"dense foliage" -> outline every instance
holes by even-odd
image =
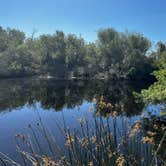
[[[166,45],[163,43],[159,42],[158,44],[158,48],[156,54],[153,55],[156,60],[155,59],[156,64],[159,68],[159,70],[153,72],[157,80],[154,84],[150,86],[148,90],[142,90],[142,95],[143,97],[146,101],[157,102],[165,103],[166,101]]]
[[[137,79],[147,78],[153,70],[153,60],[156,58],[148,56],[148,53],[151,47],[151,42],[141,34],[135,33],[120,33],[111,28],[99,31],[97,41],[92,43],[86,43],[83,38],[70,34],[66,35],[61,31],[56,31],[56,33],[52,35],[42,35],[37,38],[34,38],[34,32],[31,37],[25,37],[25,33],[15,29],[4,29],[0,26],[0,77],[10,77],[34,75],[53,75],[57,77],[69,78],[74,77],[89,77],[98,78],[114,76],[119,77]]]

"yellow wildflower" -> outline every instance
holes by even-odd
[[[117,166],[124,166],[126,162],[124,157],[125,156],[121,155],[117,158],[116,162]]]
[[[52,166],[56,165],[55,164],[55,161],[51,159],[51,158],[46,156],[42,156],[42,158],[43,166],[49,166],[47,165]]]
[[[106,108],[107,104],[105,102],[101,101],[99,103],[99,108],[102,109]]]
[[[113,117],[117,117],[118,116],[118,112],[117,111],[113,111]]]
[[[145,137],[143,137],[142,140],[144,143],[154,144],[154,139],[147,136]]]
[[[107,103],[107,108],[111,110],[113,109],[113,105],[111,103]]]

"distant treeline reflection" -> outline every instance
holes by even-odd
[[[1,80],[0,85],[0,111],[2,112],[9,111],[15,108],[23,106],[26,104],[32,105],[37,102],[41,102],[42,107],[45,109],[53,108],[56,111],[61,111],[64,107],[69,108],[73,108],[82,104],[84,101],[93,102],[94,97],[97,104],[103,95],[105,102],[111,103],[114,107],[123,105],[123,109],[127,114],[129,116],[134,114],[138,114],[142,109],[143,105],[136,103],[133,95],[133,91],[139,92],[143,88],[145,88],[149,85],[144,83],[144,84],[137,82],[116,81],[108,80],[73,80],[69,81],[59,80],[49,79],[51,80],[41,79],[12,79],[8,80]]]

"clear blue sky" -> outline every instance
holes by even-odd
[[[0,26],[7,27],[16,28],[25,31],[27,35],[32,32],[34,28],[38,30],[38,34],[45,33],[52,33],[56,30],[62,30],[66,33],[74,33],[78,35],[80,34],[84,37],[86,41],[92,41],[96,39],[97,34],[96,34],[99,29],[102,28],[112,27],[120,31],[126,31],[124,30],[134,31],[142,33],[146,36],[153,41],[161,40],[166,41],[166,0],[0,0]]]

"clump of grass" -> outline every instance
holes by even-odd
[[[62,152],[58,146],[53,140],[51,135],[47,129],[45,128],[43,124],[38,124],[41,128],[44,135],[46,141],[50,147],[50,151],[53,151],[51,156],[46,155],[38,155],[34,152],[32,144],[27,142],[32,152],[29,153],[19,150],[24,159],[29,161],[35,165],[56,165],[83,166],[81,165],[90,166],[96,165],[99,166],[114,165],[118,166],[133,165],[150,165],[153,158],[152,151],[152,145],[148,144],[150,142],[142,141],[141,130],[141,122],[137,121],[130,128],[127,133],[118,130],[116,122],[117,114],[112,118],[112,120],[115,126],[115,130],[113,132],[111,131],[109,118],[106,119],[96,116],[93,119],[93,124],[90,128],[90,123],[88,118],[82,118],[78,120],[80,124],[80,130],[71,130],[64,125],[64,129],[60,128],[61,132],[63,133],[65,144],[67,151],[66,155]],[[38,148],[41,150],[41,145],[38,140],[34,140],[36,145],[39,146]],[[31,129],[33,132],[33,127],[29,126]],[[20,137],[21,139],[25,139],[24,137]]]

